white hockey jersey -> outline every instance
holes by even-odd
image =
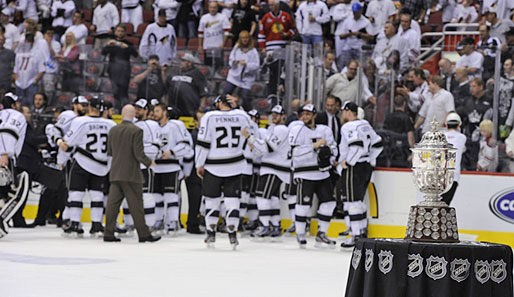
[[[288,138],[289,134],[289,129],[284,125],[270,125],[266,134],[266,137],[260,138],[253,136],[249,137],[249,142],[254,146],[256,151],[262,154],[260,173],[261,175],[270,174],[278,176],[283,183],[290,183],[291,162],[289,155],[290,147]]]
[[[176,33],[172,25],[168,24],[164,27],[159,26],[157,23],[153,23],[146,28],[141,40],[139,48],[140,55],[145,59],[148,59],[150,55],[155,54],[159,56],[159,60],[161,65],[165,63],[171,65],[172,60],[176,57],[177,50],[176,47]]]
[[[259,152],[253,151],[249,145],[248,144],[249,140],[245,139],[245,142],[243,146],[244,154],[247,164],[243,172],[243,174],[248,175],[252,175],[253,173],[253,167],[254,162],[259,156]],[[256,123],[252,121],[248,129],[247,128],[248,132],[258,138],[261,137],[260,129]]]
[[[189,144],[188,138],[183,132],[179,124],[174,121],[168,121],[165,125],[159,127],[159,139],[161,143],[161,152],[169,150],[173,153],[170,158],[164,159],[160,156],[155,160],[156,164],[153,168],[154,172],[159,173],[165,173],[181,171],[180,163],[185,156],[190,156],[192,153],[192,149]]]
[[[181,178],[184,176],[190,176],[191,172],[194,165],[194,151],[192,135],[190,134],[185,125],[183,121],[177,120],[170,120],[178,126],[181,133],[187,143],[188,147],[187,146],[187,151],[180,160],[180,164],[182,169],[180,177]]]
[[[232,110],[228,111],[215,111],[209,112],[202,117],[195,151],[195,163],[197,168],[203,167],[212,174],[216,176],[223,177],[233,176],[242,174],[246,166],[243,147],[245,140],[241,133],[243,128],[250,129],[251,123],[250,117],[243,110]]]
[[[23,145],[25,138],[27,123],[23,114],[16,110],[12,109],[5,109],[0,111],[0,155],[6,154],[10,157],[17,157],[21,153]]]
[[[292,148],[292,153],[294,177],[309,180],[322,180],[328,178],[330,175],[328,171],[323,172],[319,170],[317,158],[317,153],[313,146],[317,141],[323,139],[327,142],[326,146],[330,148],[332,152],[331,163],[334,161],[337,154],[337,146],[330,128],[325,125],[317,125],[312,129],[308,127],[305,125],[296,125],[290,130],[289,137],[289,143]]]
[[[160,126],[156,121],[152,120],[146,120],[142,121],[139,121],[134,124],[143,130],[143,144],[145,155],[149,157],[150,159],[155,160],[158,156],[160,152],[161,146],[159,136]],[[141,164],[141,169],[145,169],[147,167]]]
[[[344,124],[341,129],[341,140],[339,146],[339,158],[338,162],[346,161],[348,165],[353,166],[357,163],[366,162],[370,163],[374,167],[376,164],[376,159],[383,150],[382,139],[372,128],[368,121],[364,120],[354,120]],[[338,172],[342,172],[342,166],[338,164]]]
[[[75,118],[72,122],[70,128],[63,139],[68,145],[74,148],[74,153],[73,158],[83,169],[97,176],[103,176],[107,175],[110,169],[110,163],[111,159],[107,154],[108,135],[111,128],[117,124],[114,121],[98,117],[84,116]]]

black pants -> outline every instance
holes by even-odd
[[[341,178],[339,180],[339,195],[343,202],[350,202],[363,201],[373,170],[373,168],[370,164],[366,162],[361,162],[363,163],[358,163],[353,166],[348,166],[348,168],[343,170]]]
[[[61,217],[64,209],[64,206],[67,199],[67,190],[64,183],[64,180],[62,180],[62,186],[58,189],[45,188],[43,192],[40,197],[37,215],[36,214],[35,222],[40,223],[45,223],[46,218],[55,218],[58,211]]]
[[[199,225],[199,213],[201,201],[202,193],[202,183],[200,179],[196,175],[196,168],[194,168],[191,175],[185,180],[188,193],[188,202],[189,206],[188,210],[187,229],[193,228],[197,228]]]
[[[451,202],[453,198],[455,193],[458,186],[458,182],[454,181],[450,190],[442,195],[442,202],[443,200],[446,204],[450,205]]]
[[[277,60],[273,62],[268,65],[270,73],[270,77],[268,87],[268,93],[267,95],[275,94],[276,96],[278,89],[278,87],[280,84],[281,79],[280,76],[282,70],[282,66],[283,66],[285,61],[280,59],[277,59]],[[275,104],[279,104],[277,103],[272,103]]]

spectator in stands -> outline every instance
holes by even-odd
[[[326,94],[331,94],[340,98],[342,102],[349,101],[356,103],[358,102],[358,85],[357,72],[359,65],[359,61],[355,60],[351,60],[346,68],[346,71],[341,73],[335,74],[328,78],[326,82],[325,88]],[[370,101],[371,103],[375,103],[376,99],[370,91],[366,83],[362,82],[363,91],[362,95],[365,101]]]
[[[386,21],[383,32],[378,35],[376,44],[373,51],[372,57],[377,67],[380,74],[389,74],[392,65],[388,64],[389,58],[393,51],[398,51],[400,58],[399,56],[400,73],[405,72],[409,66],[409,46],[407,40],[400,37],[396,32],[396,25],[390,21]]]
[[[340,38],[345,40],[338,66],[342,69],[347,66],[350,60],[355,59],[359,59],[363,45],[365,45],[368,41],[373,39],[373,36],[369,33],[373,32],[372,26],[368,19],[362,16],[362,5],[358,3],[354,3],[352,6],[353,18],[347,18],[343,24],[342,34],[339,35]],[[341,97],[342,101],[347,101]]]
[[[428,78],[428,83],[429,89],[432,95],[430,98],[426,98],[419,112],[414,128],[417,129],[423,124],[422,131],[424,133],[431,130],[431,123],[434,117],[440,126],[444,126],[446,116],[451,112],[455,110],[454,99],[451,93],[443,89],[444,81],[442,77],[436,75]]]
[[[392,0],[373,0],[369,2],[366,11],[366,16],[372,25],[373,31],[371,34],[376,36],[382,32],[385,24],[387,20],[394,22],[395,17],[397,13],[397,9]]]
[[[246,110],[252,109],[249,93],[254,82],[255,82],[257,71],[259,70],[260,64],[259,54],[248,31],[245,30],[240,32],[239,39],[230,54],[229,61],[230,70],[229,70],[224,90],[225,95],[226,94],[238,95],[241,99],[243,108]]]
[[[80,10],[88,9],[88,10],[92,8],[93,1],[75,0],[74,1],[77,9]]]
[[[280,0],[269,0],[268,3],[271,9],[271,10],[263,16],[260,22],[260,29],[258,37],[259,45],[263,53],[266,52],[265,64],[266,62],[270,73],[270,77],[268,87],[268,95],[277,94],[278,89],[280,82],[280,76],[285,58],[281,49],[285,48],[288,41],[292,38],[295,33],[295,26],[290,15],[285,11],[281,10],[280,5]]]
[[[209,4],[209,13],[204,15],[201,17],[198,29],[199,43],[198,52],[205,52],[205,56],[204,61],[205,65],[212,65],[216,69],[223,65],[223,59],[222,50],[226,44],[230,30],[230,23],[228,19],[224,14],[218,13],[218,3],[212,0]]]
[[[334,34],[335,47],[336,59],[338,62],[341,57],[342,51],[346,42],[346,39],[341,39],[340,35],[344,33],[343,25],[346,19],[353,17],[352,8],[352,4],[351,0],[342,0],[342,2],[332,6],[330,9],[330,14],[333,21],[336,25],[336,28]]]
[[[239,0],[239,1],[234,10],[230,19],[231,21],[231,30],[232,44],[235,45],[238,39],[239,33],[244,30],[248,31],[251,37],[256,33],[257,25],[255,12],[251,9],[251,5],[249,4],[249,0]]]
[[[42,79],[45,69],[44,63],[46,58],[43,53],[39,51],[38,47],[35,46],[35,31],[28,31],[25,36],[25,40],[17,47],[14,71],[14,78],[16,86],[16,95],[21,97],[21,104],[24,105],[31,106],[34,95],[38,90],[38,82]]]
[[[151,55],[155,55],[159,56],[159,60],[162,65],[166,64],[171,66],[173,60],[176,56],[177,48],[176,33],[172,25],[166,23],[166,12],[164,9],[160,9],[158,13],[158,21],[147,26],[140,42],[139,49],[139,53],[144,59],[148,59]]]
[[[121,0],[121,6],[122,10],[121,15],[121,23],[129,23],[133,25],[134,31],[136,31],[139,25],[143,23],[143,9],[141,3],[144,1],[136,0]]]
[[[21,35],[20,36],[20,42],[23,42],[25,38],[26,33],[29,32],[35,32],[34,39],[34,45],[38,47],[42,45],[44,46],[42,47],[46,47],[47,44],[42,33],[39,30],[37,22],[32,19],[28,19],[23,22],[23,30]]]
[[[505,141],[506,147],[506,151],[507,155],[509,158],[509,165],[508,165],[510,174],[511,173],[514,173],[514,133],[511,132],[508,137]]]
[[[206,105],[206,99],[207,93],[206,84],[206,80],[204,76],[194,65],[197,64],[201,64],[200,60],[189,53],[185,53],[181,59],[179,70],[171,73],[166,80],[166,86],[168,98],[168,105],[172,106],[177,109],[181,116],[194,116],[197,110],[203,110]]]
[[[480,133],[482,137],[480,141],[480,147],[477,166],[477,171],[496,172],[498,164],[498,149],[496,139],[492,138],[493,124],[492,120],[484,120],[479,125],[480,129]]]
[[[322,44],[323,40],[323,34],[322,25],[330,21],[330,17],[328,9],[326,5],[323,1],[313,0],[308,0],[301,3],[296,12],[296,26],[301,36],[304,43],[313,45]]]
[[[55,57],[61,50],[61,44],[54,39],[54,28],[48,28],[44,35],[44,40],[46,41],[47,45],[45,53],[46,54],[45,65],[45,73],[42,79],[42,88],[43,92],[45,92],[49,99],[49,101],[53,103],[54,96],[56,91],[56,86],[58,79],[58,69],[59,71],[58,63]]]
[[[484,56],[475,50],[474,39],[470,37],[466,37],[461,41],[457,47],[461,52],[461,56],[456,63],[456,67],[464,67],[466,70],[466,72],[470,79],[474,77],[481,77],[484,58]]]
[[[126,28],[124,24],[118,24],[115,29],[115,38],[108,41],[106,45],[102,50],[102,55],[109,55],[108,73],[113,87],[113,93],[115,100],[115,108],[119,111],[121,107],[129,103],[128,98],[128,88],[130,80],[131,67],[130,60],[130,56],[137,57],[138,55],[137,51],[131,43],[125,39],[126,33]]]
[[[454,13],[451,23],[455,23],[468,24],[477,22],[478,18],[478,14],[476,9],[474,5],[474,1],[472,0],[464,0],[462,3],[457,5],[455,10]],[[458,29],[464,31],[465,29],[466,28],[461,28],[463,29]]]
[[[454,13],[457,3],[457,1],[453,0],[438,0],[438,2],[435,8],[435,11],[442,11],[442,24],[443,26],[451,22],[451,21],[453,17]]]
[[[197,26],[200,16],[202,10],[203,0],[186,0],[181,3],[177,17],[177,24],[178,28],[175,28],[180,38],[185,38],[192,39],[197,37]]]
[[[438,63],[439,70],[439,74],[444,80],[444,89],[450,92],[454,92],[452,91],[457,87],[458,83],[455,78],[455,74],[453,68],[452,62],[448,59],[446,58],[441,58]]]
[[[153,5],[155,14],[155,21],[157,22],[159,17],[158,13],[162,10],[164,9],[166,13],[166,22],[176,28],[177,24],[176,20],[181,4],[179,1],[173,0],[155,0]]]
[[[326,79],[327,78],[337,73],[338,73],[337,64],[336,66],[335,60],[335,56],[334,52],[330,51],[326,51],[324,55],[323,68],[325,75]]]
[[[95,31],[95,39],[94,48],[98,50],[104,48],[107,43],[112,40],[113,32],[112,28],[114,28],[120,23],[119,17],[118,10],[115,5],[110,2],[106,0],[98,0],[96,8],[94,9],[93,16],[92,24],[89,31]]]
[[[80,53],[80,49],[77,43],[73,32],[70,31],[65,34],[65,38],[62,49],[58,55],[54,56],[59,60],[62,76],[62,90],[67,91],[72,91],[79,90],[81,85],[82,78],[81,77],[81,65],[79,59]]]
[[[427,0],[400,0],[400,2],[402,9],[404,8],[408,9],[411,13],[412,19],[417,20],[420,24],[424,23],[424,20],[427,13],[427,10],[431,8],[431,1]]]
[[[414,126],[411,118],[406,112],[406,98],[402,95],[396,95],[393,100],[394,106],[394,111],[386,116],[384,124],[384,129],[392,131],[401,134],[407,134],[408,143],[410,148],[414,147],[415,142],[414,133]]]
[[[73,24],[67,28],[60,40],[61,44],[65,44],[65,37],[68,32],[72,32],[74,35],[77,44],[81,45],[86,44],[86,40],[88,36],[88,28],[83,24],[84,14],[82,11],[76,11],[73,15]]]
[[[13,1],[9,3],[7,8],[8,8],[12,17],[17,18],[17,15],[21,15],[21,19],[24,20],[31,19],[38,23],[39,20],[35,0],[22,0],[20,1]]]
[[[55,36],[56,40],[59,40],[69,26],[70,27],[73,23],[73,18],[75,10],[75,3],[70,0],[54,0],[51,7],[51,16],[53,17],[52,26],[55,31]]]
[[[456,106],[458,110],[464,106],[467,100],[471,97],[470,88],[470,81],[464,67],[460,67],[455,70],[455,77],[456,85],[451,91],[454,96],[455,107]],[[465,116],[459,113],[463,118]]]
[[[227,17],[227,19],[230,19],[232,15],[233,11],[236,6],[238,1],[236,0],[217,0],[217,3],[218,5],[221,9],[221,13]]]
[[[488,119],[491,120],[493,114],[491,98],[484,92],[484,83],[481,78],[473,78],[470,83],[470,91],[472,96],[470,100],[467,100],[462,112],[466,117],[462,120],[465,124],[463,132],[467,138],[466,146],[467,150],[463,157],[463,167],[467,170],[475,170],[476,168],[478,158],[480,134],[479,123],[484,120]]]
[[[503,66],[501,74],[504,77],[512,81],[513,79],[514,81],[514,77],[511,77],[511,71],[513,68],[513,63],[512,59],[507,59],[503,62]]]
[[[20,36],[20,32],[17,26],[13,25],[9,20],[9,16],[10,15],[6,14],[5,9],[0,11],[0,22],[2,25],[4,30],[3,34],[5,38],[5,42],[4,47],[7,49],[13,50],[14,51],[19,42]]]
[[[301,107],[300,104],[301,103],[299,98],[293,98],[295,99],[291,100],[290,107],[291,113],[287,116],[286,121],[286,125],[289,125],[291,122],[299,119],[299,111]]]
[[[341,99],[333,95],[327,95],[325,103],[325,110],[318,112],[315,120],[316,124],[320,124],[327,125],[331,129],[334,139],[339,144],[340,137],[341,119],[340,121],[339,111],[342,104]]]
[[[420,40],[421,37],[419,32],[415,30],[412,26],[412,16],[410,10],[402,9],[400,13],[400,20],[401,30],[398,34],[408,42],[409,48],[408,46],[409,54],[408,52],[409,61],[409,65],[413,65],[415,63],[416,59],[420,53],[420,49],[421,45]]]
[[[512,123],[507,121],[509,113],[514,107],[512,103],[513,97],[514,86],[514,82],[503,77],[500,77],[499,81],[498,104],[498,131],[498,135],[497,139],[500,140],[504,139],[508,136],[505,129],[506,125],[512,126]],[[486,82],[486,87],[490,95],[488,96],[493,97],[495,80],[492,78]],[[502,131],[506,132],[501,133]]]
[[[15,59],[15,53],[11,50],[4,47],[4,45],[6,40],[5,35],[0,35],[0,94],[4,94],[12,90],[12,84],[13,80],[12,78]]]
[[[508,19],[501,19],[497,17],[497,11],[496,5],[488,8],[486,15],[486,20],[489,24],[490,28],[490,35],[499,39],[503,44],[506,40],[505,33],[509,31],[510,27],[514,25],[512,21]]]
[[[505,34],[506,43],[502,43],[501,48],[502,55],[501,59],[503,63],[506,59],[512,59],[514,55],[514,27],[511,27]]]
[[[483,63],[482,77],[485,82],[494,75],[495,62],[496,52],[501,43],[499,39],[490,35],[490,29],[489,25],[485,24],[481,24],[478,29],[480,33],[480,39],[476,47],[476,51],[481,54],[482,54],[484,58]]]
[[[431,95],[428,84],[426,80],[426,74],[424,70],[420,68],[415,68],[410,70],[407,77],[406,84],[397,88],[396,91],[400,94],[408,98],[407,104],[409,109],[411,113],[417,113],[421,107],[424,101],[431,97]]]
[[[165,72],[167,68],[166,64],[161,67],[159,61],[159,55],[151,55],[148,60],[148,68],[140,73],[134,77],[133,81],[138,85],[137,94],[137,98],[156,98],[161,101],[166,91],[164,82],[166,78]]]

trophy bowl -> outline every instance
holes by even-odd
[[[443,132],[437,130],[439,125],[434,119],[431,124],[432,129],[424,134],[421,141],[412,150],[412,159],[413,181],[417,189],[424,194],[424,200],[417,205],[411,207],[407,226],[406,239],[417,241],[448,242],[458,242],[458,233],[456,215],[455,209],[448,206],[445,202],[441,201],[441,195],[448,191],[451,187],[454,181],[454,177],[456,154],[456,149],[448,142]]]

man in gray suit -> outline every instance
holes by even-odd
[[[153,161],[144,154],[143,143],[143,130],[133,124],[135,113],[135,108],[131,105],[125,105],[122,110],[122,123],[112,128],[109,133],[108,140],[108,149],[107,154],[112,157],[111,169],[109,176],[111,185],[110,186],[106,209],[106,223],[104,237],[104,241],[109,242],[117,242],[121,240],[114,236],[116,221],[123,198],[127,199],[130,212],[133,218],[140,242],[153,242],[159,240],[159,236],[153,237],[145,223],[142,193],[142,188],[144,180],[140,167],[140,163],[144,164],[147,168],[156,165]]]

